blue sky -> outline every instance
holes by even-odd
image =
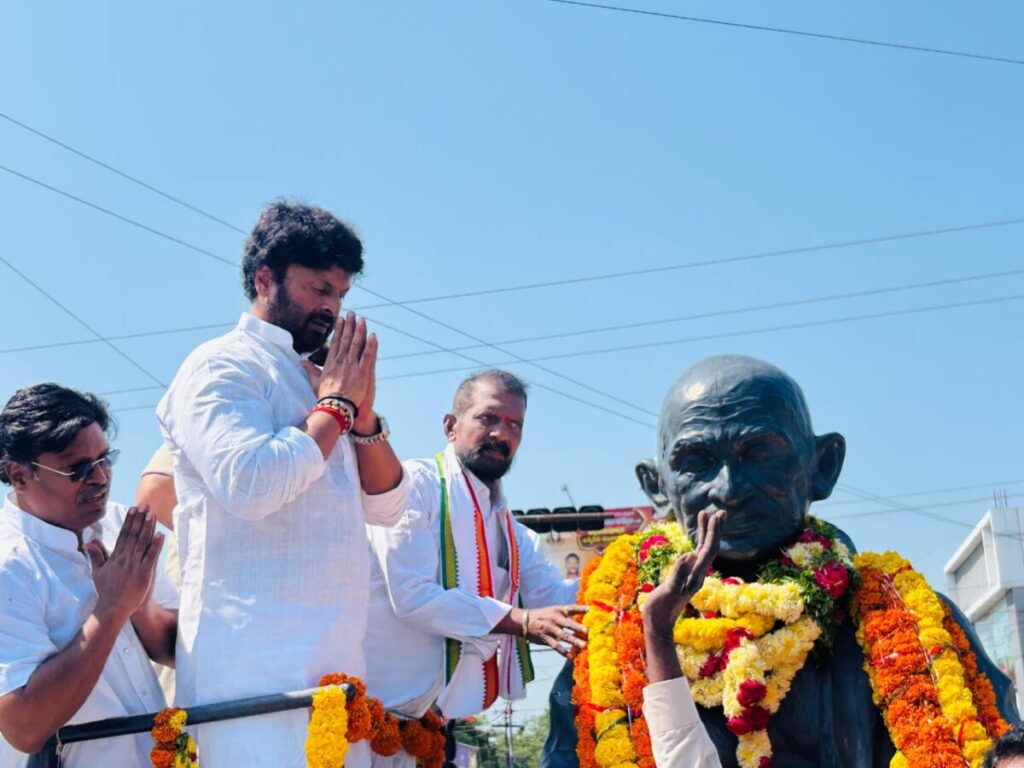
[[[16,4],[5,7],[0,25],[1,111],[247,230],[265,202],[283,195],[316,202],[353,222],[368,248],[364,286],[398,301],[1021,217],[1021,66],[664,20],[528,0],[379,0],[373,3]],[[615,396],[610,399],[522,363],[508,365],[525,377],[649,424],[673,378],[701,357],[725,352],[755,355],[780,365],[803,384],[818,431],[842,431],[849,443],[842,484],[885,496],[975,484],[979,489],[911,497],[913,506],[1024,491],[1020,444],[1021,300],[995,304],[544,361],[544,366]],[[1022,268],[1022,225],[570,285],[418,304],[412,308],[487,341],[495,342]],[[244,306],[237,270],[0,171],[5,257],[103,335],[120,335],[235,321]],[[565,483],[579,503],[641,504],[631,466],[653,451],[653,429],[538,388],[532,393],[524,443],[506,488],[514,506],[557,506]],[[637,0],[634,7],[1015,57],[1024,10],[1016,3],[723,3]],[[127,182],[1,119],[0,163],[235,262],[244,236]],[[1016,276],[507,346],[529,358],[1024,294],[1024,277]],[[95,344],[0,353],[0,398],[29,383],[53,380],[100,393],[158,385],[108,348]],[[942,564],[967,530],[906,512],[839,520],[838,515],[881,509],[838,490],[832,513],[863,550],[897,547],[939,584]],[[378,400],[402,457],[429,455],[440,446],[442,417],[461,372],[383,379]],[[0,264],[2,350],[91,338],[91,334]],[[137,474],[158,442],[152,390],[108,395],[120,422],[117,499],[131,499]],[[160,382],[168,382],[185,354],[216,329],[116,341]],[[432,347],[380,326],[383,378],[472,365],[448,353],[386,360]],[[399,306],[366,310],[369,318],[449,348],[474,343]],[[972,525],[988,505],[974,502],[933,511]],[[487,348],[466,353],[490,364],[512,359]],[[381,303],[357,288],[351,307]]]

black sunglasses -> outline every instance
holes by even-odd
[[[80,483],[87,479],[96,467],[102,468],[105,472],[109,472],[118,459],[120,453],[119,449],[112,449],[99,459],[92,460],[86,459],[71,465],[70,471],[62,471],[34,461],[29,462],[35,466],[66,477],[73,483]]]

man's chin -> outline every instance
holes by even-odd
[[[105,515],[109,495],[107,494],[98,499],[82,502],[77,505],[80,519],[88,520],[87,525],[97,521]]]
[[[463,462],[465,467],[471,471],[477,478],[484,482],[492,482],[501,478],[507,473],[511,466],[511,461],[499,461],[484,459],[479,459],[469,463]]]

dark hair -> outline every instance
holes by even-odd
[[[11,484],[5,468],[7,461],[26,463],[36,460],[42,453],[61,452],[75,439],[80,431],[94,422],[105,432],[113,425],[106,404],[93,394],[80,392],[54,383],[44,383],[20,389],[11,397],[0,414],[0,482]]]
[[[578,554],[574,552],[570,552],[565,556],[564,560],[567,562],[570,558],[576,559],[579,563],[580,559],[580,558]]]
[[[1012,728],[999,739],[985,757],[983,768],[998,768],[999,761],[1005,758],[1024,757],[1024,726],[1018,725]]]
[[[499,369],[490,369],[472,374],[460,383],[454,395],[452,413],[458,417],[470,407],[476,383],[480,381],[487,381],[495,385],[504,392],[516,395],[522,398],[525,406],[527,402],[527,384],[522,380],[513,374]]]
[[[361,241],[352,228],[324,209],[314,206],[283,201],[276,201],[265,208],[247,241],[242,264],[242,280],[245,294],[251,300],[256,299],[255,274],[264,265],[270,267],[278,284],[283,281],[288,265],[294,264],[322,271],[336,266],[355,276],[363,270],[363,249]]]

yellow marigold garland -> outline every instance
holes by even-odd
[[[999,715],[991,682],[977,669],[977,660],[965,634],[943,602],[906,560],[895,553],[852,555],[831,526],[811,518],[808,527],[778,560],[768,564],[754,583],[711,575],[673,631],[680,662],[699,706],[723,706],[728,728],[738,737],[737,759],[742,768],[770,768],[771,746],[765,726],[785,698],[797,673],[817,646],[827,649],[843,614],[839,600],[856,591],[857,638],[861,646],[876,705],[880,707],[897,750],[890,768],[979,768],[991,743],[1010,727]],[[637,621],[637,608],[678,556],[690,546],[680,526],[668,525],[618,538],[584,575],[579,597],[590,609],[584,621],[590,632],[589,648],[576,660],[578,751],[582,768],[633,768],[649,765],[650,741],[635,692],[646,682],[642,667],[642,628]]]
[[[830,640],[837,622],[831,611],[855,579],[847,548],[835,539],[834,528],[812,519],[808,529],[756,583],[711,575],[673,630],[680,661],[696,701],[704,707],[723,706],[729,728],[738,738],[737,758],[742,768],[768,768],[771,764],[771,747],[766,728],[769,717],[777,711],[793,680],[820,638]],[[646,764],[651,746],[641,711],[627,699],[623,689],[635,690],[646,679],[634,663],[624,663],[620,653],[643,639],[634,611],[646,601],[646,595],[691,545],[681,527],[671,523],[617,539],[585,578],[580,593],[589,610],[584,620],[590,634],[586,658],[578,662],[576,680],[584,673],[590,689],[588,699],[579,700],[577,725],[582,734],[578,747],[581,765],[605,768],[631,768]],[[814,615],[807,615],[806,595],[813,599]],[[639,639],[623,643],[624,632]],[[633,588],[637,568],[640,576],[635,595]]]
[[[308,728],[305,750],[308,768],[342,768],[349,746],[347,735],[348,723],[347,696],[343,688],[335,685],[330,685],[313,695],[313,710]]]

